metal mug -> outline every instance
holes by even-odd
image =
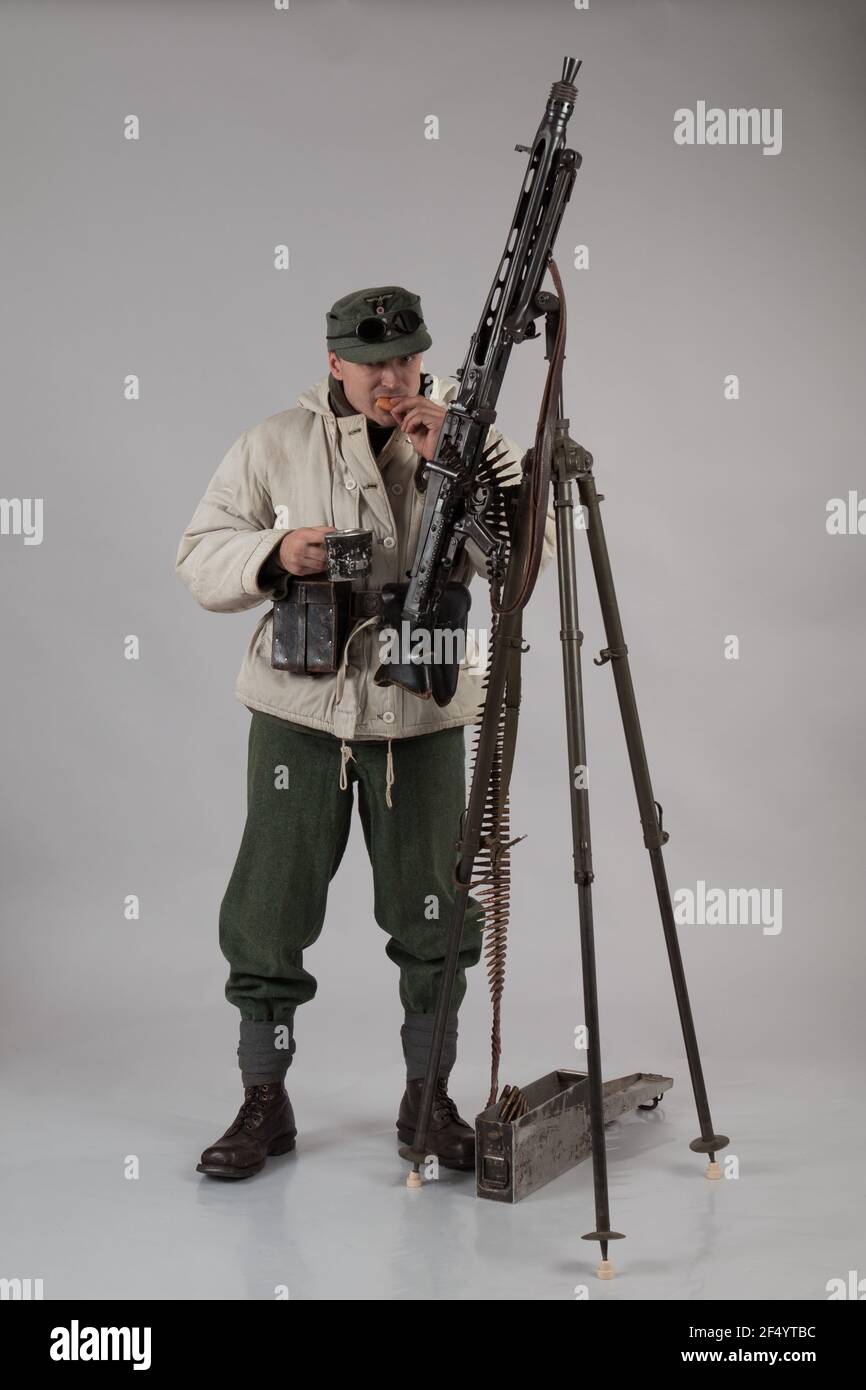
[[[361,578],[369,574],[372,563],[372,531],[355,528],[328,533],[324,538],[328,579],[334,581]]]

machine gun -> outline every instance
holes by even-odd
[[[565,147],[566,128],[577,97],[574,81],[581,62],[566,56],[560,80],[554,82],[532,145],[515,147],[530,156],[505,248],[462,367],[458,370],[459,392],[447,410],[434,458],[420,469],[417,481],[424,503],[416,549],[406,585],[387,586],[386,612],[412,644],[419,629],[430,631],[462,616],[449,578],[468,540],[483,554],[494,590],[506,571],[507,535],[515,530],[514,508],[496,502],[502,455],[485,446],[513,345],[538,335],[537,319],[555,298],[539,291],[580,162],[580,154]],[[537,576],[542,550],[550,475],[542,476],[544,458],[549,458],[556,392],[564,348],[563,344],[548,344],[551,365],[539,424],[546,446],[538,436],[533,456],[542,466],[533,472],[524,460],[524,514],[529,513],[528,525],[520,527],[517,548],[509,564],[511,603],[525,604]],[[453,682],[443,692],[424,661],[380,664],[373,678],[378,685],[397,684],[421,697],[446,703],[453,693]],[[497,589],[492,596],[494,611],[500,611]]]

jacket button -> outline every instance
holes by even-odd
[[[400,483],[396,483],[392,486],[391,490],[394,495],[401,495],[403,491],[403,487]]]
[[[387,723],[392,723],[395,719],[395,714],[391,711],[385,711],[382,716],[383,721]]]
[[[383,547],[390,549],[394,547],[396,543],[393,537],[389,535],[383,538]]]
[[[355,478],[347,478],[345,485],[347,490],[352,491],[356,489],[357,485]]]

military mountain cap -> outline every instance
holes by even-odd
[[[359,363],[372,363],[423,351],[431,346],[432,340],[425,324],[419,296],[399,286],[382,286],[355,291],[336,301],[326,315],[327,346],[347,361]]]

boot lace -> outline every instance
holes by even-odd
[[[238,1119],[241,1125],[248,1130],[254,1129],[262,1124],[264,1117],[264,1111],[263,1107],[270,1095],[270,1087],[265,1083],[264,1085],[254,1085],[248,1088]]]
[[[441,1076],[438,1080],[433,1103],[433,1114],[438,1118],[459,1119],[456,1104],[447,1092],[447,1079]]]

